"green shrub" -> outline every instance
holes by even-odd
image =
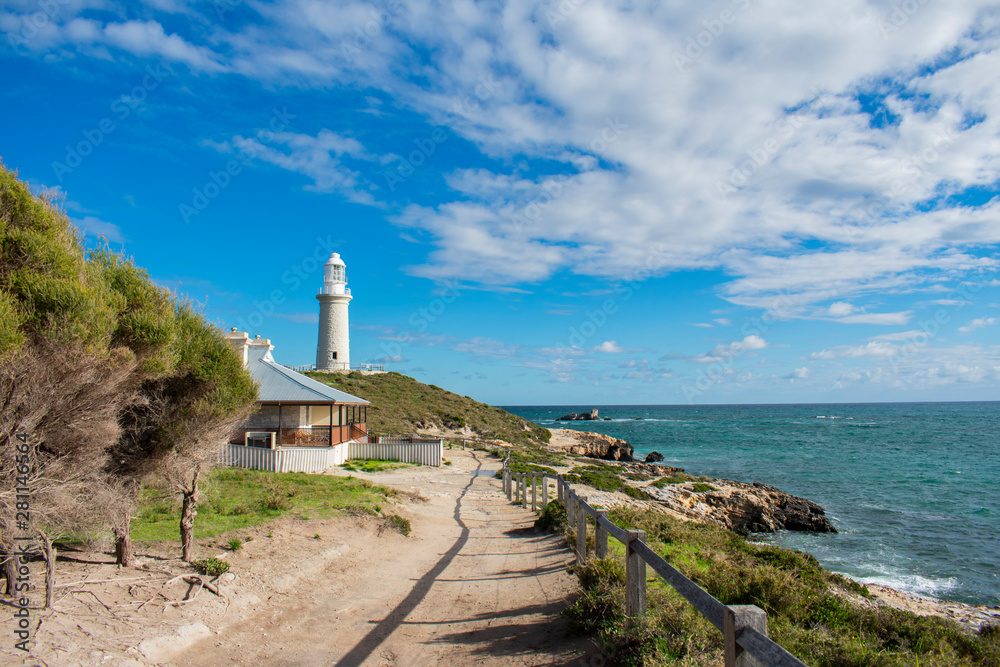
[[[191,564],[199,573],[210,576],[218,576],[229,571],[230,567],[229,563],[214,557],[192,561]]]
[[[232,551],[239,551],[243,545],[243,541],[237,537],[232,537],[227,543],[228,548]]]
[[[706,483],[697,483],[693,485],[693,490],[698,493],[702,493],[712,491],[716,491],[717,489],[711,485]]]
[[[385,517],[385,518],[389,526],[404,536],[409,536],[411,532],[411,523],[407,518],[392,514]]]
[[[550,530],[556,532],[561,532],[565,530],[567,523],[567,515],[566,510],[563,504],[557,500],[553,500],[548,503],[537,518],[534,524],[535,527],[543,530]]]

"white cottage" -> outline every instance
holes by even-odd
[[[367,442],[367,417],[368,401],[325,385],[275,362],[271,354],[273,347],[268,339],[250,339],[247,333],[233,329],[224,335],[241,356],[247,370],[259,385],[258,410],[230,439],[227,460],[230,464],[281,471],[299,470],[311,472],[324,470],[331,465],[339,465],[347,459],[349,443]],[[281,464],[279,460],[310,460],[314,463]],[[261,450],[289,452],[283,456],[261,454]],[[246,464],[252,460],[272,460],[274,464]]]

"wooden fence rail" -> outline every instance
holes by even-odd
[[[536,510],[536,487],[541,481],[543,510],[547,505],[549,479],[556,482],[557,497],[565,506],[568,525],[575,538],[575,552],[577,563],[583,564],[588,560],[587,537],[587,518],[593,519],[595,543],[594,553],[597,558],[607,558],[609,536],[624,544],[625,550],[626,584],[625,611],[630,623],[636,623],[646,609],[646,569],[647,565],[670,585],[723,634],[725,667],[806,667],[804,663],[767,637],[766,612],[753,605],[725,605],[685,576],[647,545],[645,531],[620,528],[608,519],[606,511],[597,509],[588,504],[586,496],[581,496],[559,475],[510,472],[509,453],[503,461],[502,476],[504,490],[511,502],[520,502],[523,507],[528,508],[528,489],[530,485],[531,509]]]

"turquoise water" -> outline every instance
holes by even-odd
[[[977,604],[1000,606],[1000,402],[976,403],[842,404],[687,406],[512,406],[505,409],[550,428],[564,427],[597,432],[628,440],[639,459],[654,450],[664,455],[664,464],[685,468],[688,472],[748,482],[763,482],[821,504],[836,525],[840,534],[808,534],[784,532],[752,538],[812,553],[828,568],[864,582],[880,583],[922,595]],[[554,422],[556,417],[593,408],[612,421]]]

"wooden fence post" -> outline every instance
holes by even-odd
[[[737,605],[724,608],[723,616],[724,652],[725,667],[766,667],[766,664],[743,649],[736,642],[736,635],[745,627],[751,627],[766,636],[767,632],[767,617],[765,611],[753,605]]]
[[[646,543],[646,532],[641,530],[626,530],[626,596],[625,601],[627,622],[630,627],[637,625],[640,616],[646,611],[646,563],[634,549],[635,541]]]
[[[577,548],[577,564],[584,564],[587,560],[587,513],[583,505],[587,501],[587,496],[580,496],[576,509],[576,518],[577,532],[576,536]]]
[[[506,494],[509,502],[511,502],[512,498],[512,485],[511,474],[509,468],[505,467],[504,470],[504,485]]]
[[[565,504],[564,489],[564,484],[561,475],[556,477],[557,485],[557,498],[559,502]]]
[[[575,521],[573,500],[574,498],[574,493],[568,488],[565,493],[565,507],[567,515],[567,526],[573,531],[575,531]]]
[[[537,475],[532,474],[531,479],[531,508],[532,512],[535,512],[537,508]]]
[[[548,504],[548,479],[544,474],[542,477],[542,510],[544,511]]]
[[[527,509],[527,473],[522,473],[521,478],[521,501],[522,509]]]
[[[596,509],[595,532],[595,554],[597,559],[602,559],[607,557],[608,543],[608,534],[607,530],[601,523],[601,519],[607,517],[607,510]]]

